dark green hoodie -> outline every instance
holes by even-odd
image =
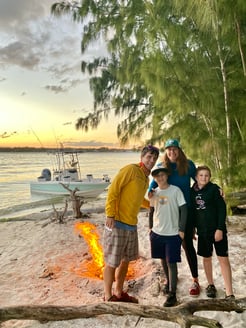
[[[210,182],[203,188],[199,189],[196,182],[191,189],[191,201],[195,227],[197,228],[197,235],[213,235],[217,229],[226,232],[226,206],[225,202],[223,198],[220,194],[220,191],[217,185]]]

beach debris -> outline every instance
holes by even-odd
[[[46,278],[53,279],[57,278],[57,274],[61,272],[61,267],[59,266],[48,266],[48,267],[44,269],[43,274],[38,278]]]
[[[61,224],[65,223],[65,218],[66,218],[65,216],[67,212],[68,204],[67,200],[65,200],[65,206],[63,210],[64,211],[57,211],[53,203],[52,205],[54,212],[55,216],[54,221],[55,221]]]

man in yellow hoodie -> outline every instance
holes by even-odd
[[[138,215],[141,205],[149,208],[149,202],[144,198],[149,184],[149,175],[157,160],[159,155],[159,149],[149,144],[141,150],[141,159],[140,163],[127,165],[120,170],[110,185],[106,202],[106,218],[103,243],[105,267],[104,270],[104,301],[114,301],[138,303],[136,298],[123,291],[123,287],[128,269],[129,262],[138,259],[138,240],[137,227]],[[115,283],[114,294],[112,291],[112,287],[115,279]]]

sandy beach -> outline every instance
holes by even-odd
[[[93,224],[101,240],[102,236],[105,216],[102,210],[94,210],[88,217],[82,220],[74,219],[70,216],[66,218],[65,223],[51,222],[50,215],[45,212],[34,213],[10,222],[0,222],[0,258],[1,262],[0,277],[0,306],[29,305],[82,305],[99,303],[103,301],[103,283],[100,278],[91,276],[86,270],[92,259],[88,244],[75,229],[75,223],[88,221]],[[139,233],[140,259],[132,265],[132,276],[126,281],[125,286],[129,293],[138,297],[140,304],[162,306],[166,298],[161,291],[163,278],[159,262],[150,258],[150,251],[148,235],[148,219],[147,212],[142,211],[139,215]],[[74,327],[139,327],[143,328],[178,327],[178,325],[164,321],[143,318],[127,315],[122,317],[110,315],[102,315],[95,318],[82,319],[41,323],[29,320],[22,321],[12,320],[3,323],[1,327],[5,328],[16,327],[24,328],[31,327],[36,328],[57,327],[61,328]],[[234,292],[237,298],[246,296],[244,288],[246,274],[245,264],[246,232],[245,217],[229,217],[228,231],[230,258],[232,268]],[[219,320],[223,327],[237,328],[245,327],[246,313],[239,314],[234,312],[199,312],[200,315]],[[191,281],[188,265],[182,249],[182,261],[179,265],[179,275],[177,296],[180,303],[191,300],[188,291]],[[214,276],[219,298],[224,298],[224,291],[223,282],[217,260],[214,255]],[[201,259],[199,257],[199,272],[202,291],[198,299],[206,299],[205,291],[206,285]]]

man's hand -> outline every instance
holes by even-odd
[[[115,224],[115,219],[112,217],[107,217],[106,219],[105,226],[109,229],[113,229]]]

